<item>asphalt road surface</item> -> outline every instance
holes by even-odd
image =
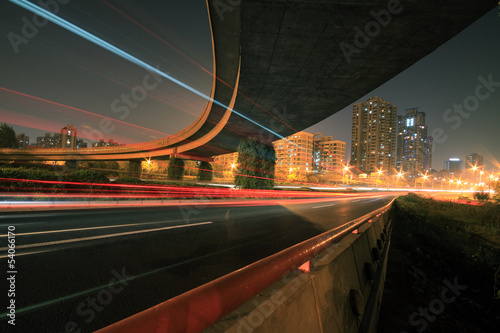
[[[182,206],[25,212],[0,214],[0,266],[2,278],[0,285],[1,299],[0,332],[91,332],[134,314],[214,279],[379,208],[388,203],[397,194],[391,193],[368,193],[321,199],[264,200],[201,202]],[[8,230],[14,233],[10,238],[15,240],[15,257],[9,257]],[[15,327],[7,322],[13,319],[7,315],[13,299],[15,307]]]

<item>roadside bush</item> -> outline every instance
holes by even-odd
[[[56,181],[66,180],[64,176],[52,171],[44,169],[8,168],[0,168],[0,178],[12,179],[33,180]],[[0,180],[0,190],[5,191],[31,191],[44,188],[53,188],[55,189],[63,186],[59,184],[54,184],[50,185],[27,181],[20,181]]]
[[[14,168],[0,168],[0,178],[22,179],[41,180],[60,180],[61,176],[55,172],[43,169],[36,169]]]
[[[169,161],[168,169],[167,171],[167,175],[168,179],[177,180],[182,180],[184,175],[184,162],[183,160],[179,158],[171,157]]]
[[[99,172],[91,170],[78,170],[70,173],[68,177],[71,181],[81,182],[96,183],[107,183],[110,181],[109,180],[106,176]]]
[[[70,170],[74,170],[78,168],[80,164],[80,162],[75,160],[69,160],[64,163],[65,167]]]
[[[235,177],[235,185],[244,189],[273,189],[274,185],[276,157],[276,153],[273,145],[269,146],[251,139],[252,138],[247,138],[240,141],[238,148],[238,173]]]
[[[489,200],[489,193],[481,192],[475,192],[474,195],[474,199],[481,201],[484,201]]]
[[[141,179],[133,177],[125,176],[124,177],[120,177],[118,178],[114,181],[115,183],[124,184],[142,184],[143,182]]]
[[[213,177],[213,169],[210,163],[203,161],[200,164],[198,169],[197,180],[204,181],[202,180],[208,181],[212,181]]]

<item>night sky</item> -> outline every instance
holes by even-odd
[[[52,23],[48,23],[24,43],[19,44],[16,51],[8,37],[10,32],[22,36],[23,18],[32,21],[33,14],[26,10],[6,1],[0,3],[0,23],[1,37],[0,54],[1,63],[0,87],[5,88],[64,105],[59,105],[17,94],[0,89],[0,120],[14,125],[16,132],[25,132],[30,135],[30,142],[36,142],[36,137],[46,132],[59,132],[66,124],[73,124],[78,130],[78,135],[93,141],[100,136],[106,141],[111,138],[120,143],[130,143],[143,142],[173,134],[183,129],[193,122],[206,106],[206,101],[164,78],[157,79],[145,70]],[[205,1],[186,1],[92,1],[72,0],[61,6],[57,15],[204,93],[209,95],[211,88],[212,48],[207,11]],[[116,119],[110,123],[102,121],[102,116]]]
[[[23,19],[32,22],[33,14],[7,1],[2,1],[0,7],[0,121],[12,124],[17,133],[25,132],[33,143],[45,132],[56,132],[69,123],[78,128],[79,136],[92,141],[113,139],[121,144],[147,141],[178,132],[192,123],[205,107],[207,101],[165,79],[156,79],[151,73],[52,23],[48,23],[31,34],[26,42],[13,47],[8,36],[22,36]],[[397,106],[399,114],[403,114],[405,109],[417,107],[426,113],[430,136],[434,136],[433,168],[442,170],[444,160],[454,156],[464,159],[467,154],[476,153],[483,155],[488,170],[500,169],[500,19],[496,8],[434,52],[390,81],[354,102],[362,101],[372,96],[379,96]],[[209,94],[211,87],[212,53],[208,18],[205,1],[193,0],[184,1],[124,0],[92,1],[72,0],[59,8],[57,15],[169,74],[205,94]],[[321,132],[347,142],[347,159],[350,155],[352,105],[307,130],[311,132]],[[490,90],[480,89],[481,99],[472,112],[464,111],[467,118],[452,111],[454,106],[474,101],[477,86],[483,84],[480,78],[494,83]],[[141,95],[140,91],[147,91],[148,95]]]
[[[432,164],[434,169],[439,170],[444,169],[444,161],[451,157],[457,157],[465,161],[465,156],[474,153],[483,155],[487,171],[500,172],[500,20],[498,9],[494,9],[432,53],[385,84],[359,99],[355,103],[363,101],[372,96],[378,96],[398,107],[398,114],[404,114],[405,109],[417,107],[426,114],[426,120],[429,135],[435,138]],[[347,159],[350,159],[352,105],[308,129],[309,132],[322,132],[347,143],[346,148]],[[471,113],[464,108],[467,119],[453,111],[454,104],[463,105],[465,100],[474,110],[473,99],[469,96],[475,96],[475,91],[480,82],[477,77],[482,76],[487,82],[490,75],[496,84],[493,93],[480,88],[479,92],[481,96],[489,94],[484,100],[480,100],[476,110]]]

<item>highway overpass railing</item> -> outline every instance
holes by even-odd
[[[302,326],[306,332],[375,332],[381,301],[390,237],[390,223],[388,211],[393,202],[366,215],[252,264],[97,331],[99,333],[178,332],[262,332],[295,331]]]

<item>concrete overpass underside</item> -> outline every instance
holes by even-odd
[[[232,28],[235,32],[240,30],[241,52],[241,69],[238,93],[234,109],[283,136],[287,136],[309,127],[339,111],[389,80],[435,50],[497,5],[496,0],[421,0],[417,1],[369,0],[307,0],[285,1],[244,0],[239,7],[214,9],[220,1],[209,0],[213,27],[226,25],[227,18],[236,15],[241,15],[241,26]],[[233,113],[224,129],[210,144],[234,151],[241,136],[254,136],[265,141],[271,141],[279,138]]]
[[[0,160],[129,160],[149,158],[164,158],[174,155],[195,159],[208,159],[212,156],[235,151],[241,138],[252,137],[266,143],[309,127],[341,110],[411,66],[467,27],[497,5],[496,0],[315,0],[243,0],[207,0],[212,30],[215,76],[211,97],[218,102],[210,102],[200,117],[189,127],[173,136],[143,144],[109,149],[68,151],[41,151],[0,150]]]

